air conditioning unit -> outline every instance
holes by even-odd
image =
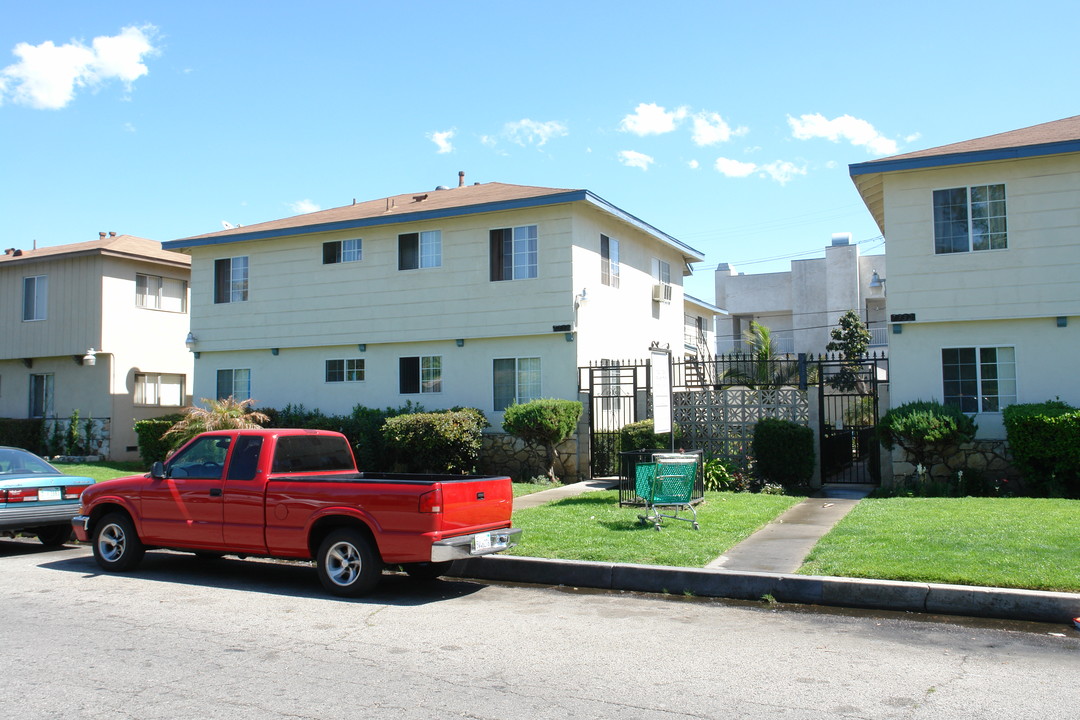
[[[672,299],[672,286],[668,283],[653,284],[652,300],[658,302],[670,303]]]

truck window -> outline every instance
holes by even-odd
[[[225,461],[231,441],[229,436],[209,436],[198,438],[169,460],[167,471],[168,477],[179,478],[217,479],[222,477]]]
[[[259,436],[249,436],[243,435],[238,438],[230,459],[227,479],[234,480],[253,480],[256,474],[263,438]]]
[[[344,438],[332,436],[297,435],[278,438],[272,468],[273,473],[286,473],[355,470],[350,448]]]

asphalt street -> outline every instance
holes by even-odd
[[[461,718],[985,718],[1068,718],[1079,705],[1080,632],[1060,626],[868,611],[852,612],[688,597],[443,580],[426,585],[392,575],[368,598],[346,601],[325,596],[311,568],[302,564],[230,559],[207,561],[180,554],[152,551],[134,574],[101,574],[85,546],[49,552],[33,541],[0,540],[0,603],[4,617],[0,716],[28,719],[43,718]]]

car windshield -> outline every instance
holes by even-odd
[[[60,473],[46,462],[30,452],[14,448],[0,448],[0,475],[29,474],[55,475]]]

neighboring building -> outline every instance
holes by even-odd
[[[578,367],[596,362],[646,358],[653,342],[677,351],[684,346],[684,299],[681,281],[702,254],[588,191],[487,183],[401,195],[165,243],[164,247],[190,254],[192,261],[192,350],[196,353],[195,397],[252,397],[258,406],[280,408],[292,402],[329,413],[348,413],[354,406],[385,407],[412,401],[430,410],[458,406],[478,406],[498,430],[506,405],[543,397],[578,399]]]
[[[12,418],[40,417],[67,420],[76,409],[83,421],[93,417],[96,444],[110,460],[138,459],[134,421],[177,411],[189,402],[193,361],[183,345],[188,328],[188,284],[190,259],[182,254],[162,250],[159,242],[131,236],[101,233],[96,241],[29,250],[9,249],[0,257],[0,385],[0,416]]]
[[[975,415],[981,439],[1004,439],[1001,411],[1006,405],[1058,399],[1080,404],[1074,359],[1080,350],[1080,146],[1080,115],[1042,125],[849,166],[853,181],[888,241],[889,271],[887,282],[890,322],[891,405],[919,399],[944,401]]]
[[[684,340],[683,357],[688,359],[707,360],[712,359],[716,345],[716,326],[718,319],[726,315],[725,311],[711,304],[690,295],[684,295]]]
[[[844,313],[853,309],[858,311],[870,330],[872,337],[870,352],[881,354],[887,352],[885,297],[880,278],[885,277],[885,259],[883,255],[860,256],[858,245],[851,243],[850,233],[835,233],[822,258],[791,261],[791,271],[747,275],[739,273],[729,263],[721,263],[715,273],[715,304],[729,315],[722,318],[717,333],[717,352],[721,354],[745,352],[744,338],[753,321],[769,328],[777,353],[823,354],[831,338],[830,333]]]

